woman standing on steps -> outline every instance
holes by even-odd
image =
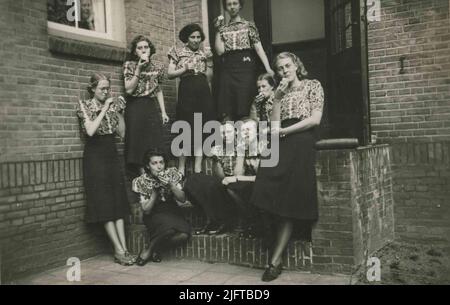
[[[79,102],[77,113],[80,120],[83,133],[87,135],[83,157],[84,184],[87,204],[87,223],[102,223],[115,250],[115,261],[123,265],[132,265],[136,258],[129,254],[126,243],[124,225],[124,219],[129,213],[129,208],[123,176],[119,166],[119,161],[114,140],[117,132],[122,138],[124,134],[123,112],[125,108],[125,101],[122,97],[116,98],[110,97],[110,80],[102,74],[92,74],[88,88],[90,99]]]
[[[144,154],[143,162],[145,171],[140,177],[134,179],[132,183],[132,190],[139,194],[141,206],[144,212],[143,220],[148,230],[149,238],[149,246],[141,252],[137,260],[138,266],[143,266],[150,260],[154,262],[161,262],[160,252],[164,246],[174,247],[187,241],[190,236],[191,228],[182,215],[180,205],[186,202],[186,196],[181,186],[182,176],[180,172],[175,168],[166,169],[166,160],[163,154],[153,150],[150,150]]]
[[[274,167],[261,167],[258,171],[251,200],[252,204],[268,213],[276,226],[274,242],[269,265],[262,277],[262,281],[272,281],[280,275],[282,266],[282,255],[285,250],[292,235],[311,241],[311,233],[312,225],[318,220],[318,211],[315,166],[315,145],[316,141],[315,128],[320,124],[324,101],[323,89],[319,81],[306,79],[307,72],[303,64],[295,54],[285,52],[278,55],[274,60],[278,77],[281,81],[275,92],[271,123],[279,125],[272,128],[272,133],[279,134],[280,138],[279,151],[279,164]]]
[[[197,24],[188,24],[179,32],[179,38],[185,45],[180,48],[173,47],[168,54],[169,59],[168,76],[171,80],[178,77],[181,79],[178,91],[178,98],[176,114],[177,121],[184,121],[188,123],[191,128],[191,145],[194,149],[188,148],[183,149],[183,155],[179,157],[179,171],[185,174],[186,156],[187,152],[195,156],[194,173],[199,173],[202,171],[203,149],[203,140],[199,143],[194,143],[194,114],[201,114],[203,124],[216,118],[214,114],[210,83],[212,75],[212,52],[200,48],[201,43],[205,40],[205,35],[201,27]]]
[[[127,109],[125,113],[126,132],[125,141],[125,156],[127,166],[134,178],[144,171],[141,166],[142,159],[146,151],[150,149],[160,149],[164,150],[163,125],[169,122],[169,118],[166,112],[163,93],[160,86],[165,74],[164,67],[153,62],[151,58],[155,53],[155,47],[149,39],[140,35],[133,39],[129,56],[129,60],[124,63],[124,78],[126,93],[128,94],[127,101]]]
[[[256,52],[268,74],[274,75],[261,42],[258,30],[253,22],[249,22],[240,16],[240,12],[244,4],[244,0],[222,0],[223,7],[230,16],[230,20],[228,24],[224,24],[224,17],[220,16],[216,18],[214,23],[216,30],[215,48],[218,55],[223,58],[220,82],[218,106],[219,119],[223,121],[231,120],[235,121],[249,116],[252,100],[255,95],[256,91],[255,85],[256,81],[256,59],[254,53]]]

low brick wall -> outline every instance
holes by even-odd
[[[81,159],[11,163],[0,164],[0,242],[3,248],[2,263],[2,278],[7,279],[64,265],[69,257],[76,257],[83,259],[105,252],[108,248],[105,235],[102,228],[94,226],[89,226],[84,223],[85,205],[82,178]]]
[[[396,204],[396,229],[397,237],[404,240],[413,240],[423,243],[450,242],[450,142],[423,143],[399,143],[392,145],[393,154],[394,188],[394,197]]]

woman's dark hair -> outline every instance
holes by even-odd
[[[109,82],[109,83],[111,82],[109,77],[107,77],[103,74],[99,73],[95,73],[91,75],[88,86],[87,85],[87,90],[89,94],[90,98],[93,98],[95,93],[95,89],[97,88],[98,84],[101,80],[105,80]]]
[[[261,81],[266,80],[271,87],[275,88],[276,86],[276,81],[274,77],[270,74],[269,73],[265,73],[258,76],[257,81]]]
[[[227,0],[222,0],[222,4],[225,11],[226,9]],[[244,0],[239,0],[239,1],[241,8],[241,10],[244,6]]]
[[[303,79],[307,77],[308,73],[304,66],[304,65],[298,56],[292,53],[288,52],[282,52],[276,56],[273,62],[273,66],[276,70],[278,62],[281,59],[290,58],[294,64],[298,67],[297,70],[297,75],[299,79]],[[278,76],[277,74],[277,78],[279,78]]]
[[[146,173],[150,175],[151,174],[148,168],[147,167],[152,157],[162,157],[164,161],[165,164],[167,164],[167,156],[165,152],[161,150],[157,149],[151,149],[145,152],[142,160],[143,164],[143,167]]]
[[[139,59],[135,53],[136,52],[137,44],[140,42],[145,41],[148,43],[150,50],[150,57],[156,53],[156,50],[154,44],[146,37],[142,35],[138,35],[132,40],[129,53],[127,59],[131,61],[138,61]]]
[[[195,23],[191,23],[183,27],[179,33],[179,38],[183,43],[187,43],[190,35],[195,32],[197,31],[200,33],[201,37],[201,41],[204,41],[205,39],[205,35],[201,26]]]

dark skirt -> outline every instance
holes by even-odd
[[[128,215],[130,210],[125,187],[123,174],[120,168],[118,156],[113,135],[106,135],[104,136],[96,136],[87,138],[84,150],[83,159],[84,185],[87,204],[87,213],[86,220],[90,223],[102,223],[122,219]]]
[[[194,113],[202,114],[202,124],[198,127],[201,132],[205,123],[212,120],[216,120],[216,116],[214,114],[214,110],[213,101],[209,85],[208,84],[206,76],[202,73],[197,75],[192,75],[181,78],[178,93],[178,100],[176,112],[176,117],[177,121],[186,121],[191,128],[191,147],[194,147]],[[201,143],[197,143],[200,145],[208,135],[201,133],[202,136],[200,137]],[[194,150],[191,149],[191,155]]]
[[[137,97],[127,96],[127,104],[125,112],[126,135],[125,138],[125,148],[126,164],[142,165],[144,153],[150,149],[157,149],[164,150],[163,133],[164,131],[161,116],[161,112],[158,105],[157,99],[146,96],[144,97]]]
[[[218,177],[205,175],[205,174],[200,173],[198,174],[193,174],[188,177],[185,183],[184,190],[188,198],[193,204],[201,207],[209,220],[214,223],[225,223],[229,221],[232,214],[231,199],[221,181]]]
[[[252,103],[256,94],[256,59],[253,50],[243,50],[239,51],[226,52],[223,56],[222,69],[220,78],[220,82],[218,102],[218,113],[221,119],[225,117],[235,121],[243,118],[249,115]]]
[[[163,235],[170,230],[174,230],[180,233],[185,233],[189,235],[191,234],[191,227],[189,223],[184,218],[181,210],[173,199],[171,199],[166,202],[159,201],[155,205],[149,214],[144,214],[143,221],[147,228],[149,233],[149,239],[150,241],[158,236]]]
[[[246,181],[237,181],[239,182],[229,184],[227,188],[234,192],[247,204],[249,203],[253,192],[254,182]]]
[[[316,138],[314,129],[311,129],[307,131],[290,135],[285,138],[280,139],[279,158],[279,164],[275,167],[260,167],[256,179],[252,196],[250,201],[255,206],[277,218],[286,218],[294,221],[295,229],[294,234],[298,232],[301,238],[311,239],[311,227],[318,219],[318,213],[317,192],[315,168],[315,146]],[[298,120],[282,121],[282,127],[286,127],[296,123]]]

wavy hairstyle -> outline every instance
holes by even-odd
[[[95,94],[95,90],[101,80],[105,80],[111,83],[110,78],[100,73],[95,73],[91,75],[88,85],[86,88],[91,99],[92,98],[93,98]]]
[[[224,10],[226,10],[226,8],[227,0],[222,0],[222,5]],[[239,0],[239,2],[242,10],[243,6],[244,8],[244,2],[245,4],[244,0]]]
[[[137,44],[140,42],[145,41],[148,43],[150,50],[150,57],[156,53],[156,49],[153,43],[146,37],[142,35],[138,35],[132,40],[130,48],[130,51],[127,57],[127,60],[132,61],[139,61],[139,59],[135,53],[136,52]]]
[[[205,35],[201,26],[195,23],[191,23],[183,27],[179,33],[179,38],[183,43],[187,43],[191,34],[197,31],[200,33],[202,43],[205,39]]]
[[[307,77],[308,73],[304,65],[298,56],[292,53],[288,52],[282,52],[276,56],[273,62],[273,67],[275,67],[276,69],[279,60],[288,58],[292,60],[292,61],[297,67],[297,71],[296,73],[299,79],[303,79]],[[277,79],[279,79],[279,77],[277,74]]]

